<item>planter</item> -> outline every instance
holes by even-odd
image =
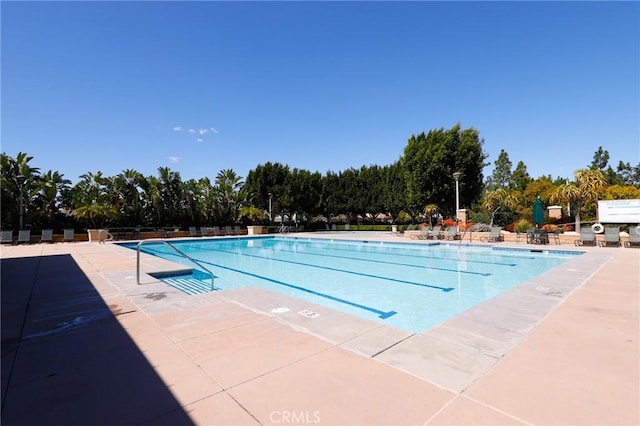
[[[247,226],[248,234],[249,235],[259,235],[263,233],[263,226]]]
[[[109,241],[113,239],[113,237],[108,231],[108,229],[87,229],[88,237],[89,242],[98,242]]]

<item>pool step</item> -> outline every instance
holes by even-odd
[[[196,294],[200,294],[210,292],[212,291],[211,285],[212,285],[210,280],[202,280],[194,278],[178,278],[175,277],[171,278],[164,278],[160,280],[165,283],[179,290],[191,295]]]

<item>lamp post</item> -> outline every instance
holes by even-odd
[[[452,173],[456,183],[455,192],[456,190],[456,217],[457,229],[459,233],[459,183],[459,179],[461,175],[461,173],[460,172],[459,172]]]
[[[20,174],[20,175],[16,176],[18,180],[19,192],[19,230],[23,230],[23,216],[24,212],[23,195],[23,191],[24,181],[26,180],[26,176]]]
[[[273,223],[272,222],[272,193],[269,192],[268,194],[269,198],[268,209],[269,207],[269,224]]]

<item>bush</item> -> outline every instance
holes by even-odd
[[[531,222],[526,219],[520,219],[519,221],[515,223],[515,227],[514,228],[516,231],[521,233],[526,232],[526,230],[534,227],[534,226]]]
[[[448,218],[443,221],[443,225],[446,227],[453,227],[457,226],[457,222],[454,219]]]
[[[492,229],[491,228],[488,224],[484,223],[475,223],[471,228],[472,231],[479,232],[488,232]]]

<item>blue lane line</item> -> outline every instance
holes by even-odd
[[[506,266],[514,267],[518,265],[514,263],[493,262],[489,261],[475,260],[465,260],[469,263],[487,264],[491,265]],[[455,258],[451,258],[432,256],[426,256],[421,254],[418,258],[425,259],[429,259],[451,261],[455,261],[457,262],[461,259]],[[328,250],[353,252],[353,250],[340,248],[336,246],[328,247]],[[402,254],[392,253],[391,256],[416,257],[415,253],[411,254]],[[491,256],[480,253],[475,254],[485,256]],[[534,257],[525,257],[528,259],[537,259]],[[376,254],[386,254],[378,252],[373,253]],[[375,249],[377,246],[369,246]],[[459,272],[456,270],[452,270],[450,271]],[[309,241],[301,241],[307,243]],[[364,252],[367,253],[372,253],[370,252]],[[399,248],[402,250],[403,248]]]
[[[260,259],[265,259],[272,261],[297,265],[343,273],[367,277],[400,283],[435,289],[445,292],[449,292],[455,289],[451,287],[444,287],[420,283],[393,278],[370,274],[329,267],[281,259],[271,258],[246,253],[216,249],[200,249],[196,247],[191,247],[192,253],[194,250],[210,252],[218,252],[249,257]]]
[[[317,296],[345,304],[374,313],[381,319],[386,319],[398,313],[395,311],[383,311],[367,306],[332,296],[328,294],[318,292],[305,288],[263,276],[233,268],[207,261],[198,259],[198,261],[213,266],[256,278],[260,279],[291,288]],[[165,255],[168,253],[158,252]]]
[[[493,275],[490,273],[467,271],[461,271],[456,269],[435,267],[429,266],[410,264],[397,262],[378,260],[365,259],[356,257],[314,253],[306,252],[295,252],[298,254],[312,256],[317,256],[351,260],[381,264],[379,263],[397,266],[402,266],[421,269],[439,270],[442,271],[474,275],[487,276]],[[269,250],[276,253],[283,253],[285,251],[267,247],[261,247],[262,250]],[[230,245],[225,245],[221,244],[221,246],[234,247]],[[517,266],[514,264],[507,264],[507,266]],[[290,251],[286,251],[286,253],[293,253]],[[380,254],[379,252],[374,254]]]

